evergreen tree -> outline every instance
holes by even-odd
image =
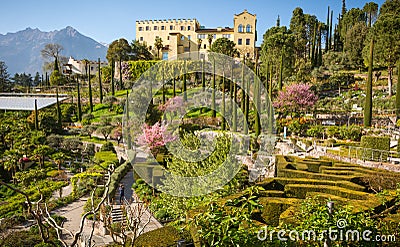
[[[374,46],[374,39],[372,38],[371,40],[370,47],[368,71],[368,75],[366,89],[366,95],[364,111],[364,126],[367,127],[371,127],[372,117],[372,76],[373,66]]]
[[[100,103],[102,103],[103,99],[103,92],[102,83],[101,76],[102,78],[101,71],[101,65],[100,58],[98,58],[98,77],[99,83]]]

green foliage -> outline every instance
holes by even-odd
[[[113,172],[111,176],[111,180],[109,188],[109,194],[110,198],[114,198],[115,194],[116,191],[122,178],[132,169],[132,166],[130,162],[128,161],[116,168],[114,172]]]
[[[94,157],[94,162],[99,163],[97,164],[102,164],[103,167],[108,167],[108,165],[112,164],[117,165],[119,161],[117,156],[115,152],[109,151],[100,151],[96,153]]]
[[[219,53],[223,54],[227,56],[234,57],[238,55],[238,52],[236,48],[236,44],[232,41],[226,38],[219,38],[213,42],[210,48],[211,53],[212,52]]]
[[[363,151],[363,158],[368,159],[372,159],[372,158],[376,159],[382,157],[383,160],[386,160],[388,156],[388,153],[378,151],[374,151],[377,150],[390,151],[390,137],[367,136],[362,136],[361,141],[361,147],[368,149]],[[374,150],[367,150],[369,149],[376,149]]]
[[[305,199],[295,217],[300,224],[295,228],[300,232],[307,230],[314,230],[319,237],[323,231],[327,231],[330,229],[338,231],[341,230],[345,233],[349,230],[353,231],[357,230],[359,233],[363,233],[366,229],[372,232],[372,234],[376,234],[377,222],[370,218],[368,212],[364,213],[354,214],[350,206],[335,205],[332,215],[329,214],[326,204],[328,200],[321,199],[317,197]],[[345,221],[346,224],[343,229],[338,227],[340,221]],[[346,246],[346,244],[351,244],[351,239],[348,241],[341,241],[341,246]],[[362,240],[360,242],[356,242],[362,246],[370,244]],[[317,244],[313,240],[306,242],[310,244]],[[336,242],[332,244],[340,243],[335,241]]]
[[[32,234],[31,232],[27,231],[19,231],[9,235],[3,239],[0,239],[0,245],[4,247],[28,246],[44,246],[42,245],[38,245],[43,242],[39,234]]]
[[[94,118],[93,114],[84,114],[82,117],[82,125],[90,125],[92,121]]]
[[[140,60],[138,61],[128,61],[129,71],[131,79],[131,81],[135,81],[139,79],[141,75],[154,65],[160,61],[151,60],[149,61]]]
[[[243,192],[242,196],[217,202],[212,202],[205,206],[205,213],[199,213],[193,216],[193,219],[190,224],[197,230],[198,236],[192,236],[194,239],[198,237],[204,241],[206,245],[213,246],[251,246],[256,240],[256,225],[252,218],[252,214],[259,210],[261,206],[258,202],[258,194],[261,188],[253,187],[249,187]]]
[[[73,190],[73,194],[74,192],[76,194],[81,192],[82,191],[90,191],[93,187],[97,185],[97,181],[103,176],[101,173],[97,172],[84,172],[75,175],[71,178],[71,182]]]
[[[101,146],[100,150],[101,152],[105,152],[109,151],[115,153],[116,155],[116,151],[112,142],[107,142]]]
[[[141,235],[136,239],[135,244],[134,246],[147,247],[152,247],[156,246],[163,247],[175,246],[177,244],[178,240],[182,240],[182,236],[180,234],[174,227],[170,226],[164,226],[164,227],[153,230],[145,233]]]
[[[306,133],[308,134],[306,135],[317,138],[322,138],[324,131],[324,130],[323,126],[319,125],[314,125],[307,129]]]
[[[44,169],[29,169],[31,170],[16,172],[16,175],[15,173],[14,178],[21,182],[24,186],[28,186],[32,183],[36,182],[41,179],[46,178],[46,173]]]
[[[287,209],[292,206],[299,203],[300,201],[299,199],[291,198],[275,198],[261,197],[259,201],[260,205],[262,205],[261,214],[263,221],[269,225],[274,226],[278,226],[279,222],[279,218],[282,213]]]

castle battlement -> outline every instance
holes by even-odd
[[[175,19],[153,20],[139,20],[135,22],[138,24],[174,24],[189,23],[193,24],[198,23],[197,19],[185,19],[177,18],[179,19]]]

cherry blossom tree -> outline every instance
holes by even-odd
[[[297,115],[300,113],[308,110],[314,106],[318,99],[318,98],[310,88],[310,85],[306,84],[293,84],[288,86],[282,91],[279,92],[278,96],[273,104],[277,111],[283,114]]]
[[[142,127],[143,132],[142,134],[138,136],[137,143],[141,146],[149,150],[155,156],[159,153],[166,144],[170,142],[175,140],[176,138],[167,133],[167,126],[169,125],[162,123],[158,122],[152,126],[150,126],[146,124],[144,124],[143,129]]]

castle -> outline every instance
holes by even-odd
[[[230,27],[206,28],[199,23],[196,19],[179,19],[157,20],[148,20],[136,21],[136,39],[140,42],[146,44],[149,50],[156,56],[160,56],[161,59],[166,60],[172,57],[188,52],[207,51],[215,40],[219,38],[227,38],[235,43],[241,57],[246,56],[246,58],[254,59],[256,54],[256,45],[257,37],[256,24],[257,22],[256,15],[244,10],[241,14],[234,15],[233,28]],[[163,48],[158,51],[155,45],[156,38],[161,38],[163,46]]]

